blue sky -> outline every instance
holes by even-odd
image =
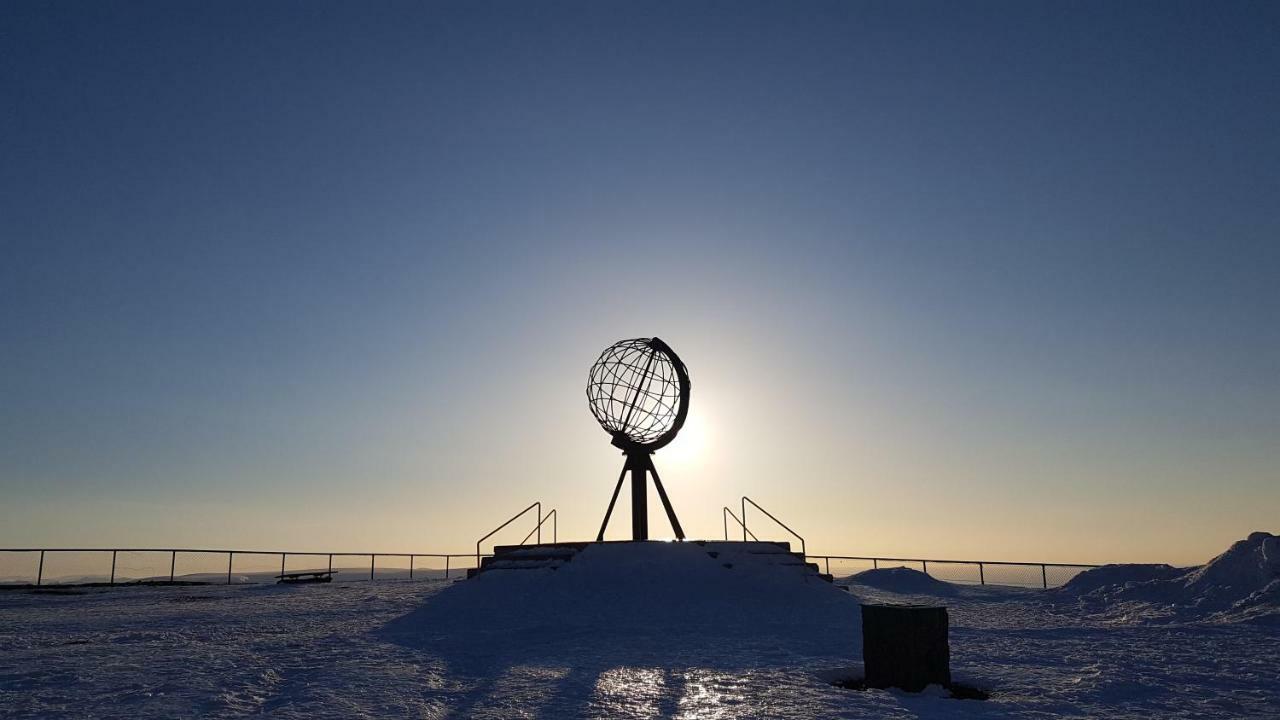
[[[747,492],[802,529],[821,551],[1019,559],[1200,561],[1253,529],[1273,529],[1280,489],[1280,153],[1280,11],[1271,3],[15,3],[0,8],[0,544],[132,544],[457,551],[534,497],[560,507],[567,535],[591,535],[621,462],[586,410],[582,389],[591,360],[613,339],[659,334],[682,354],[694,380],[691,431],[656,458],[689,534],[717,535],[720,506]]]

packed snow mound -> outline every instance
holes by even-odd
[[[1060,592],[1081,595],[1101,588],[1127,586],[1158,580],[1170,580],[1184,575],[1188,569],[1175,567],[1165,564],[1110,564],[1084,571],[1078,574],[1061,587]]]
[[[1227,598],[1238,599],[1263,588],[1280,577],[1280,537],[1264,532],[1254,532],[1244,540],[1236,542],[1225,552],[1190,574],[1185,582],[1187,589],[1201,595],[1219,595]]]
[[[955,594],[955,587],[951,584],[934,578],[920,571],[904,567],[870,569],[849,577],[849,583],[871,587],[881,590],[905,594],[916,594],[946,596]]]
[[[1268,532],[1254,532],[1203,566],[1182,569],[1161,565],[1111,565],[1082,572],[1057,592],[1077,596],[1081,605],[1094,608],[1103,614],[1169,619],[1227,622],[1245,621],[1280,625],[1280,538]],[[1141,609],[1140,605],[1150,606],[1159,610]]]
[[[677,652],[692,656],[716,645],[746,642],[774,653],[799,646],[860,649],[860,609],[856,599],[811,572],[774,564],[750,550],[751,543],[706,543],[637,542],[590,544],[558,568],[486,571],[428,598],[422,606],[387,625],[384,631],[391,641],[414,647],[446,647],[476,657],[542,657],[547,653],[569,656],[584,644],[612,643],[628,649],[647,648],[662,655]]]

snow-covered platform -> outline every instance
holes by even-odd
[[[634,636],[653,633],[690,637],[697,635],[749,635],[779,624],[826,625],[822,637],[837,628],[850,648],[860,647],[858,603],[782,543],[750,542],[647,542],[568,543],[502,548],[473,577],[442,592],[396,624],[396,633],[439,636],[439,641],[481,648],[492,636],[500,636],[505,649],[520,644],[538,645],[579,631]]]
[[[468,579],[479,573],[500,570],[557,569],[570,562],[582,552],[594,546],[610,546],[607,556],[626,562],[635,553],[639,553],[638,557],[652,557],[654,552],[685,552],[672,549],[680,546],[700,548],[714,563],[704,563],[704,569],[709,572],[719,572],[712,567],[733,569],[735,561],[742,570],[750,572],[773,569],[779,572],[805,576],[815,575],[828,582],[832,581],[831,576],[819,572],[819,566],[806,560],[803,554],[792,551],[787,542],[759,541],[749,542],[696,540],[682,543],[647,541],[570,542],[528,545],[496,546],[493,555],[483,558],[479,568],[468,570]]]

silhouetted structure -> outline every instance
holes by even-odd
[[[684,534],[651,459],[652,453],[671,442],[682,427],[687,416],[690,384],[686,368],[672,349],[658,338],[621,340],[606,349],[590,369],[587,393],[591,411],[599,423],[612,437],[612,444],[621,449],[627,458],[608,506],[597,540],[602,540],[623,482],[629,472],[631,476],[632,498],[632,534],[634,540],[648,540],[646,476],[652,475],[658,493],[677,538],[683,540]]]
[[[949,664],[949,621],[946,607],[938,607],[862,604],[863,655],[867,685],[876,688],[896,687],[917,693],[931,683],[949,687],[951,683]]]

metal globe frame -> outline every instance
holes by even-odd
[[[613,445],[621,449],[626,458],[596,540],[602,541],[623,483],[629,473],[631,477],[632,540],[648,540],[647,479],[650,474],[678,541],[686,538],[652,460],[653,452],[670,443],[682,428],[688,413],[690,383],[687,370],[677,354],[660,338],[623,339],[605,350],[593,365],[589,374],[587,393],[590,409],[601,427],[611,435]]]

